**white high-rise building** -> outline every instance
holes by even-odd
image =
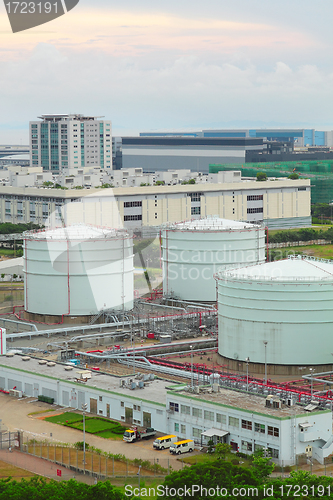
[[[51,170],[55,172],[59,172],[64,168],[70,167],[75,168],[98,166],[103,169],[112,169],[112,136],[111,121],[97,119],[100,117],[88,117],[78,114],[52,114],[40,116],[38,121],[31,121],[29,125],[30,149],[30,154],[31,166],[41,166],[44,171]]]

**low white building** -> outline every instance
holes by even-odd
[[[180,438],[194,439],[199,445],[211,436],[215,436],[220,440],[231,444],[233,450],[251,454],[257,449],[262,448],[268,450],[275,462],[283,466],[295,464],[298,456],[311,450],[312,457],[322,463],[333,451],[332,414],[330,409],[307,411],[293,401],[286,406],[274,398],[271,399],[241,391],[217,388],[218,384],[206,388],[204,395],[194,385],[194,392],[184,391],[180,385],[172,386],[169,382],[161,380],[155,381],[148,376],[147,381],[116,377],[99,372],[91,371],[91,378],[85,383],[78,381],[80,368],[57,363],[53,366],[32,358],[26,361],[19,354],[12,357],[4,356],[0,358],[0,388],[6,390],[15,389],[30,397],[47,396],[53,398],[55,403],[61,406],[81,410],[83,404],[88,404],[88,412],[132,424],[154,427],[157,431],[175,434]],[[271,402],[268,408],[267,399]]]

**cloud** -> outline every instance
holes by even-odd
[[[179,57],[169,64],[146,69],[137,59],[118,59],[104,53],[88,52],[82,54],[71,51],[65,52],[47,44],[39,44],[27,59],[3,63],[3,70],[0,75],[0,86],[7,99],[3,104],[3,116],[22,122],[23,117],[27,122],[42,113],[77,112],[96,115],[104,115],[111,119],[115,128],[126,128],[139,131],[152,128],[167,129],[209,123],[222,123],[234,120],[277,120],[283,123],[294,121],[309,121],[309,109],[314,122],[328,121],[333,111],[330,97],[333,73],[324,71],[312,64],[293,68],[282,62],[267,70],[252,64],[243,67],[228,63],[208,63],[194,56]]]
[[[155,3],[144,0],[139,4],[130,0],[118,8],[109,1],[97,0],[93,3],[82,0],[76,9],[39,29],[12,35],[5,14],[0,9],[0,104],[1,110],[0,125],[19,127],[43,113],[77,112],[95,115],[104,115],[113,121],[114,130],[138,132],[144,130],[194,128],[226,126],[231,123],[277,122],[286,125],[293,123],[329,123],[332,115],[331,92],[333,68],[329,57],[332,41],[323,27],[327,26],[333,9],[327,1],[323,0],[326,9],[315,13],[309,0],[295,0],[292,5],[284,0],[279,4],[289,15],[282,14],[266,1],[264,10],[262,0],[237,0],[227,5],[215,0],[198,5],[188,0]],[[309,28],[315,17],[322,23]]]

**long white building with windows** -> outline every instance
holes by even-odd
[[[200,388],[194,379],[193,393],[189,392],[189,387],[179,385],[175,386],[164,380],[152,381],[146,384],[131,380],[126,377],[122,379],[124,383],[120,383],[119,378],[99,371],[91,373],[91,378],[84,384],[77,381],[78,375],[75,366],[68,372],[68,366],[59,363],[51,364],[32,358],[16,355],[10,357],[2,356],[0,360],[0,389],[7,391],[14,389],[26,396],[36,398],[41,395],[53,398],[56,405],[80,410],[83,404],[87,404],[87,411],[91,413],[131,424],[152,427],[165,434],[175,434],[181,439],[194,439],[198,445],[206,444],[209,438],[231,444],[233,450],[251,454],[257,449],[265,448],[272,457],[275,462],[283,466],[297,463],[298,457],[305,454],[311,450],[312,457],[321,463],[333,452],[332,414],[329,408],[311,411],[306,411],[305,406],[299,406],[294,399],[285,405],[279,398],[272,399],[272,405],[267,404],[268,398],[252,393],[227,389],[214,384]]]
[[[30,151],[30,166],[41,166],[44,171],[52,171],[58,174],[63,168],[70,167],[76,168],[98,166],[103,169],[112,169],[112,136],[111,121],[101,120],[96,117],[88,117],[78,114],[50,114],[48,115],[42,115],[38,121],[31,121],[29,125]]]
[[[65,207],[63,218],[67,224],[78,222],[112,227],[116,224],[131,229],[149,226],[159,226],[163,224],[212,216],[216,216],[225,219],[264,224],[271,228],[303,227],[311,225],[311,188],[309,178],[300,180],[284,180],[257,182],[251,181],[197,184],[191,185],[122,187],[110,189],[65,189],[16,188],[0,185],[0,222],[25,223],[30,222],[43,225],[53,213],[57,213]],[[71,218],[74,211],[76,219]]]

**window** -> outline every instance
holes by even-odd
[[[124,202],[124,208],[137,207],[142,207],[142,201],[134,201],[130,202]]]
[[[263,450],[264,448],[264,446],[263,445],[255,444],[254,447],[254,451],[256,451]]]
[[[199,207],[191,207],[191,215],[200,215],[201,213],[201,208]]]
[[[124,216],[124,221],[129,221],[142,220],[142,215],[128,215]]]
[[[174,430],[175,432],[179,432],[179,423],[175,423],[174,426]]]
[[[306,187],[300,187],[299,186],[298,191],[306,191]]]
[[[124,402],[121,402],[121,407],[124,407]]]
[[[247,208],[247,212],[248,214],[257,213],[263,213],[263,207],[257,207],[255,208]]]
[[[267,434],[271,436],[278,437],[279,437],[279,428],[274,427],[270,426],[268,426],[267,429]]]
[[[204,413],[204,419],[207,420],[214,421],[214,412],[212,411],[205,410]]]
[[[226,424],[226,415],[221,414],[217,413],[216,414],[216,422],[223,424]]]
[[[102,402],[102,396],[99,396],[99,401]]]
[[[242,429],[252,430],[252,423],[251,421],[243,420],[242,418],[241,425]]]
[[[193,437],[198,438],[200,438],[201,437],[202,429],[194,428],[192,428],[192,433]]]
[[[239,419],[234,417],[229,416],[229,425],[233,427],[239,427]]]
[[[170,410],[175,412],[179,412],[179,404],[177,403],[170,402],[169,404],[169,408]]]
[[[250,442],[242,441],[241,444],[241,450],[244,451],[248,451],[252,452],[252,443]]]
[[[181,434],[184,434],[182,435],[186,434],[186,425],[182,424],[181,425]]]
[[[202,409],[194,408],[192,408],[192,415],[193,417],[202,418]]]
[[[191,198],[191,202],[200,202],[201,196],[203,196],[203,193],[199,192],[195,192],[197,193],[190,193],[188,196]]]
[[[278,460],[279,456],[279,450],[271,448],[268,447],[267,449],[269,454],[272,458],[277,458]]]
[[[256,201],[263,200],[263,195],[248,195],[247,197],[247,201]]]
[[[257,432],[265,434],[265,425],[257,423],[255,423],[255,432]]]
[[[181,413],[185,414],[190,415],[190,406],[182,405],[181,406]]]

